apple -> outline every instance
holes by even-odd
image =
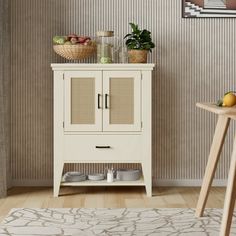
[[[84,44],[87,40],[91,40],[91,38],[86,36],[79,36],[78,41],[79,43]]]
[[[91,43],[91,39],[89,38],[87,38],[83,44],[86,45],[90,45]]]
[[[86,41],[86,37],[81,36],[79,37],[78,38],[78,42],[80,43],[84,43]]]
[[[64,45],[63,44],[65,43],[66,39],[64,36],[54,36],[53,39],[54,44]]]
[[[78,40],[78,35],[74,34],[69,34],[67,37],[70,42],[71,38],[77,38]]]
[[[67,41],[63,44],[66,45],[72,45],[71,41]]]
[[[70,40],[70,41],[72,44],[76,44],[78,42],[78,38],[76,37],[72,37]]]

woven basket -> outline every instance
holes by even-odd
[[[128,50],[129,63],[147,63],[147,55],[148,51],[146,50],[139,50],[131,49],[133,50]]]
[[[62,57],[71,60],[81,60],[89,57],[95,53],[96,51],[96,46],[75,44],[77,45],[54,45],[53,48],[56,53]]]

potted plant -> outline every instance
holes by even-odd
[[[152,52],[152,50],[155,46],[156,45],[152,42],[151,33],[151,32],[145,29],[143,30],[139,29],[138,25],[133,23],[129,23],[132,29],[132,33],[127,34],[124,38],[124,39],[128,39],[126,41],[126,45],[128,49],[129,62],[132,63],[147,63],[147,54],[148,52]]]

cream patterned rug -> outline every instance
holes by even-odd
[[[90,208],[92,209],[60,208],[39,209],[31,208],[24,208],[20,209],[12,209],[9,214],[2,223],[0,227],[0,235],[27,236],[39,235],[56,236],[62,235],[79,236],[155,236],[153,235],[163,236],[218,236],[221,220],[222,210],[218,209],[207,209],[203,218],[199,219],[194,216],[194,209],[175,209],[171,208],[157,209],[146,208],[140,209],[135,208],[121,209],[100,209]],[[233,221],[231,235],[236,235],[236,220],[234,217]]]

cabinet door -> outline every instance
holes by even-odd
[[[103,131],[141,131],[141,72],[137,71],[104,71],[103,74],[103,92],[104,100],[103,123]]]
[[[64,76],[65,86],[65,131],[102,131],[102,72],[98,71],[75,71],[71,72],[65,72]]]

